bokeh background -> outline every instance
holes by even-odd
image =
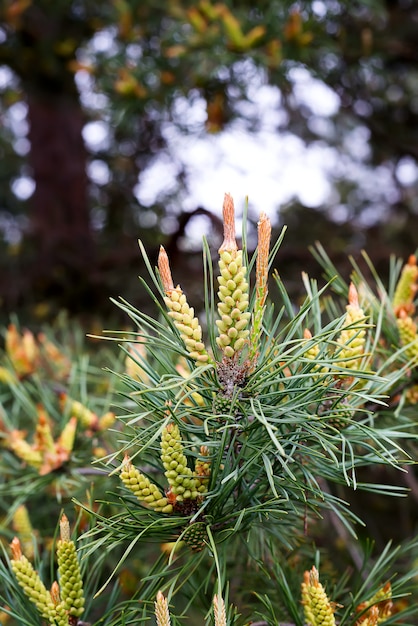
[[[0,288],[3,322],[16,312],[23,319],[45,321],[65,309],[72,315],[107,318],[116,312],[108,297],[122,295],[138,306],[142,298],[137,276],[143,270],[137,244],[141,237],[154,262],[160,242],[166,246],[176,268],[175,277],[188,290],[199,292],[201,235],[206,233],[215,250],[220,238],[220,213],[224,191],[232,192],[240,215],[248,198],[250,227],[261,210],[268,212],[277,232],[285,223],[289,228],[278,261],[280,274],[297,290],[302,270],[321,274],[307,248],[319,239],[342,272],[348,273],[347,256],[365,248],[381,273],[387,272],[390,254],[406,257],[417,247],[418,199],[418,6],[414,0],[321,0],[293,2],[272,0],[215,2],[210,0],[1,0],[0,9]]]

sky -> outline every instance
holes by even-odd
[[[296,136],[285,130],[285,112],[281,106],[279,89],[264,84],[261,76],[253,76],[248,92],[248,102],[243,103],[244,112],[259,120],[259,130],[255,133],[248,131],[241,120],[234,121],[225,131],[211,135],[205,132],[206,106],[205,100],[196,98],[191,102],[179,97],[174,114],[181,120],[187,120],[187,134],[172,124],[165,124],[163,131],[168,147],[141,175],[134,191],[139,203],[145,206],[151,205],[174,189],[179,169],[185,170],[188,186],[188,195],[182,199],[182,210],[191,211],[200,205],[220,216],[224,192],[230,192],[234,198],[238,215],[242,210],[248,197],[250,207],[257,212],[265,211],[273,220],[277,217],[277,209],[295,199],[306,206],[315,208],[328,203],[334,205],[334,219],[344,221],[349,217],[349,208],[340,204],[332,184],[332,177],[340,173],[359,182],[367,191],[370,197],[370,209],[364,212],[362,219],[369,223],[374,219],[381,203],[382,194],[389,195],[394,193],[391,175],[384,167],[374,168],[372,177],[365,163],[369,154],[368,130],[360,125],[346,133],[343,154],[339,153],[327,143],[326,139],[332,125],[329,118],[338,111],[340,104],[338,96],[322,82],[311,77],[308,71],[302,68],[293,68],[290,74],[297,102],[311,110],[314,130],[324,137],[324,141],[317,141],[307,146]],[[14,145],[16,151],[24,156],[30,148],[27,138],[26,105],[22,102],[18,102],[9,108],[7,121],[16,138]],[[105,148],[109,140],[109,128],[104,120],[86,123],[83,134],[86,145],[92,151]],[[94,92],[91,76],[87,72],[79,71],[76,77],[82,101],[91,108],[102,111],[106,104],[106,97]],[[396,174],[399,182],[406,185],[414,184],[418,177],[418,170],[414,161],[405,159],[399,164]],[[34,191],[34,183],[28,173],[10,182],[13,192],[21,199],[28,199]],[[103,161],[93,159],[89,167],[89,175],[98,185],[107,183],[111,174]],[[187,236],[201,238],[204,218],[195,218],[190,224]],[[102,50],[113,45],[112,37],[101,32],[92,45]],[[0,90],[12,80],[11,71],[0,66]],[[2,217],[2,207],[0,207],[0,229]],[[16,228],[12,236],[19,237]]]
[[[214,135],[205,132],[206,102],[196,97],[191,104],[186,98],[179,98],[174,115],[183,122],[188,119],[188,132],[184,133],[175,125],[166,123],[163,130],[168,147],[141,176],[134,191],[139,203],[144,206],[151,206],[157,198],[161,199],[176,187],[176,175],[181,170],[186,172],[188,195],[182,199],[182,210],[191,211],[200,206],[221,216],[224,192],[230,193],[235,201],[237,215],[241,214],[247,200],[256,213],[265,212],[275,221],[278,208],[296,198],[309,207],[320,207],[332,193],[330,174],[337,169],[338,154],[324,142],[305,146],[301,139],[287,131],[278,131],[278,126],[283,126],[285,112],[281,106],[279,89],[264,84],[261,78],[248,90],[249,101],[245,103],[246,113],[258,120],[258,132],[247,131],[242,120],[236,120],[225,130]],[[340,103],[337,95],[319,80],[314,80],[305,69],[294,69],[292,78],[295,85],[295,97],[312,111],[316,123],[326,133],[330,116],[337,112]],[[84,136],[87,145],[93,150],[105,147],[107,136],[106,126],[102,121],[92,122],[85,127]],[[200,240],[207,223],[203,216],[191,220],[186,234],[190,238]],[[103,163],[95,162],[90,169],[90,175],[98,184],[106,182],[109,175]],[[364,157],[368,155],[367,136],[357,136],[356,149]],[[90,78],[87,74],[78,76],[79,88],[88,95]]]

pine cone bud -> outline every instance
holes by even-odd
[[[122,470],[120,474],[120,478],[126,487],[136,496],[138,500],[151,508],[157,512],[168,513],[172,513],[173,507],[156,486],[131,463],[127,454],[123,463]]]
[[[356,612],[362,614],[356,622],[355,626],[376,626],[381,623],[382,623],[392,616],[392,611],[393,607],[392,596],[391,583],[387,582],[370,600],[363,602],[356,607]]]
[[[400,311],[404,311],[407,315],[411,315],[415,312],[415,307],[413,303],[417,289],[418,273],[417,261],[415,256],[411,255],[409,258],[408,263],[404,265],[396,287],[392,303],[395,315],[399,316]]]
[[[39,450],[34,449],[33,446],[23,439],[23,435],[22,431],[14,430],[8,436],[6,441],[8,447],[16,456],[35,469],[39,470],[42,464],[42,456]]]
[[[189,306],[185,295],[182,291],[179,285],[174,289],[169,264],[168,257],[163,247],[161,245],[158,261],[158,265],[161,278],[166,295],[164,301],[169,311],[168,315],[172,318],[176,327],[185,346],[191,357],[199,364],[208,363],[210,359],[202,339],[202,330],[197,317],[195,317],[193,308]]]
[[[264,307],[268,291],[268,260],[271,236],[271,223],[268,217],[262,213],[258,222],[258,247],[256,265],[256,287],[255,285],[256,295],[252,324],[250,344],[250,360],[256,357],[262,329],[262,325],[264,314]]]
[[[227,357],[232,357],[242,349],[249,335],[248,325],[251,315],[248,311],[248,293],[249,287],[246,276],[246,268],[242,263],[242,250],[230,251],[221,251],[219,262],[220,274],[218,278],[219,288],[218,295],[219,299],[218,308],[219,319],[215,321],[220,335],[216,339],[218,346]]]
[[[68,614],[61,600],[59,586],[57,581],[54,581],[51,586],[50,594],[52,603],[53,603],[56,617],[55,618],[54,625],[55,623],[59,626],[66,626],[71,623],[71,618]]]
[[[59,438],[57,442],[57,448],[58,448],[69,456],[73,449],[77,427],[77,418],[74,416],[69,419],[69,420],[64,427]]]
[[[57,557],[62,605],[67,612],[69,616],[79,617],[84,612],[84,606],[83,583],[74,542],[70,539],[70,528],[68,518],[63,514],[60,521],[60,534],[61,538],[57,543]]]
[[[310,346],[306,352],[304,354],[305,358],[309,359],[310,360],[315,361],[320,351],[320,348],[318,344],[317,344]],[[304,331],[304,339],[308,341],[312,339],[312,335],[309,329],[307,327]]]
[[[196,459],[195,464],[195,468],[194,473],[196,480],[197,489],[200,494],[206,493],[207,492],[210,479],[211,467],[210,460],[205,459],[209,454],[209,450],[207,446],[200,446],[200,453],[203,458],[201,459]]]
[[[363,311],[359,305],[357,291],[352,282],[349,289],[349,303],[346,308],[346,314],[342,330],[336,342],[343,348],[337,354],[339,367],[358,370],[360,368],[366,341],[366,331],[364,327],[361,327],[360,322],[365,323],[365,316]]]
[[[215,595],[213,600],[214,618],[215,626],[227,626],[226,613],[225,604],[223,599],[221,595]]]
[[[37,409],[38,417],[38,422],[36,427],[35,438],[35,447],[41,451],[41,453],[48,453],[55,454],[55,446],[53,437],[52,433],[51,424],[50,420],[45,410],[39,405]]]
[[[305,358],[315,363],[320,352],[320,346],[317,344],[313,344],[305,351],[304,355]],[[329,368],[321,366],[317,364],[313,366],[311,371],[317,373],[327,374]],[[312,339],[312,335],[309,329],[305,327],[304,334],[304,338],[307,343]]]
[[[410,316],[403,309],[399,311],[399,316],[397,319],[397,325],[399,333],[401,345],[408,346],[405,350],[405,354],[407,358],[412,360],[414,365],[418,365],[418,341],[417,326]]]
[[[190,548],[196,552],[201,551],[205,546],[205,541],[207,538],[206,524],[203,522],[194,522],[188,526],[187,530],[183,536],[183,540]]]
[[[308,626],[336,626],[333,608],[329,600],[321,583],[320,583],[317,569],[313,566],[311,570],[304,573],[304,579],[301,586],[302,596],[302,603],[304,607],[304,613]]]
[[[42,582],[38,574],[26,557],[22,554],[19,540],[15,537],[11,544],[12,555],[11,566],[19,585],[23,590],[28,599],[36,606],[41,616],[50,622],[54,621],[55,615],[55,608],[49,592]]]
[[[225,194],[223,208],[224,240],[219,250],[219,262],[220,274],[218,278],[219,288],[218,295],[219,299],[218,308],[219,319],[216,323],[218,327],[219,335],[216,340],[218,346],[226,357],[231,358],[242,349],[249,335],[249,330],[246,329],[251,315],[248,311],[248,287],[246,267],[242,263],[242,251],[238,250],[235,235],[235,220],[233,199],[229,194]]]
[[[82,428],[96,430],[98,426],[98,415],[92,411],[80,402],[69,397],[67,394],[63,393],[60,398],[62,409],[68,411],[72,417],[74,415]]]
[[[38,366],[39,362],[39,350],[34,337],[30,331],[26,330],[20,335],[15,325],[10,323],[7,330],[5,340],[5,346],[6,352],[13,366],[18,377],[21,378],[34,372]]]
[[[223,242],[219,250],[219,255],[224,251],[233,252],[238,250],[235,235],[235,214],[233,198],[230,194],[226,193],[224,197],[223,208],[223,216],[224,238]]]
[[[169,612],[167,599],[163,595],[161,591],[158,591],[155,603],[155,614],[156,618],[157,626],[170,626],[171,624],[170,616]]]
[[[372,606],[360,616],[360,618],[356,621],[355,626],[378,626],[379,622],[379,611],[377,606]],[[367,603],[361,603],[356,609],[357,612],[364,611],[367,607]]]
[[[264,306],[268,290],[268,260],[271,236],[271,223],[266,214],[262,213],[260,216],[258,223],[258,250],[256,264],[256,292],[257,306],[261,308]]]
[[[23,545],[23,550],[28,557],[28,558],[32,558],[34,554],[34,549],[33,540],[35,535],[29,516],[28,511],[26,506],[22,504],[23,505],[18,506],[13,515],[13,529],[19,536],[20,540]]]
[[[418,384],[414,384],[406,390],[405,397],[406,402],[413,405],[418,404]]]
[[[162,430],[161,447],[161,457],[165,470],[165,475],[170,486],[170,491],[175,495],[178,502],[191,499],[196,499],[199,494],[198,488],[200,487],[199,481],[193,475],[192,471],[187,464],[187,459],[183,451],[183,447],[178,426],[174,423],[170,423]]]

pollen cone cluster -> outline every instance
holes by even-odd
[[[29,600],[35,605],[40,615],[50,624],[56,626],[65,626],[78,623],[78,618],[84,611],[83,585],[74,542],[70,539],[70,529],[67,517],[63,515],[60,521],[60,531],[61,537],[57,544],[57,555],[59,578],[59,582],[53,581],[50,592],[47,590],[39,575],[28,560],[23,554],[19,540],[15,537],[11,544],[12,557],[11,562],[12,569],[20,586]]]
[[[238,250],[235,235],[235,227],[234,204],[231,196],[226,193],[223,207],[224,227],[224,241],[219,250],[219,264],[220,274],[218,278],[219,288],[218,295],[219,299],[218,308],[219,319],[215,322],[218,327],[219,335],[216,340],[218,346],[226,357],[231,358],[242,349],[249,335],[248,325],[251,315],[248,309],[248,293],[249,287],[247,279],[247,268],[243,265],[242,250]]]
[[[320,352],[320,346],[317,344],[313,344],[305,351],[304,356],[307,359],[315,363],[317,359]],[[328,368],[317,364],[312,367],[312,373],[325,374],[328,372]],[[304,333],[304,339],[307,343],[312,339],[312,335],[311,331],[307,328],[305,328]]]
[[[312,566],[312,570],[304,572],[304,578],[301,587],[305,618],[308,626],[336,626],[333,607],[327,596],[323,587],[319,580],[318,572],[316,568]]]
[[[163,429],[161,441],[161,457],[165,470],[165,475],[170,486],[170,492],[176,496],[176,502],[192,499],[196,499],[200,493],[206,491],[205,487],[194,475],[192,471],[187,464],[187,459],[183,451],[183,447],[178,426],[174,423],[170,423]]]
[[[339,367],[356,370],[360,369],[361,363],[364,353],[366,338],[366,331],[364,327],[365,320],[365,316],[363,311],[359,304],[357,291],[353,283],[350,283],[348,298],[349,303],[346,308],[346,313],[343,328],[336,342],[341,346],[341,350],[337,352],[338,364]]]
[[[410,255],[408,262],[403,268],[398,282],[395,291],[392,303],[395,315],[398,316],[402,310],[409,315],[413,314],[415,309],[413,301],[417,292],[418,272],[417,261],[415,255]]]
[[[69,616],[80,617],[84,610],[84,606],[83,583],[74,542],[70,539],[70,529],[67,517],[63,515],[60,521],[60,529],[61,537],[57,544],[57,556],[60,586],[60,591],[62,604]]]
[[[122,470],[120,474],[120,479],[124,484],[137,498],[141,502],[158,512],[171,513],[173,508],[169,501],[151,481],[136,468],[132,464],[127,454],[124,459]]]
[[[418,280],[418,270],[416,257],[411,255],[407,263],[403,268],[398,282],[395,291],[392,303],[398,329],[401,345],[406,346],[405,354],[412,362],[414,366],[418,365],[418,341],[417,326],[412,317],[415,311],[414,299],[418,288],[417,284]]]
[[[409,315],[402,308],[399,313],[399,317],[396,320],[400,338],[400,341],[403,346],[407,346],[405,350],[405,354],[407,358],[412,360],[414,365],[418,365],[418,342],[417,325]]]
[[[174,289],[167,253],[161,245],[158,261],[158,267],[166,296],[164,300],[169,311],[168,315],[174,320],[174,324],[179,332],[187,350],[192,358],[198,363],[206,363],[210,360],[204,344],[202,341],[202,330],[198,319],[194,314],[194,309],[189,306],[185,295],[182,291],[179,285]]]
[[[35,533],[30,520],[28,510],[25,505],[21,504],[16,509],[13,515],[13,529],[18,534],[22,544],[23,552],[31,559],[34,555],[34,544],[33,542]]]
[[[359,618],[356,622],[355,626],[376,626],[385,622],[388,618],[392,616],[392,612],[393,606],[391,584],[389,581],[368,601],[363,602],[356,607],[356,612],[361,614]]]
[[[36,607],[43,618],[52,622],[56,615],[55,607],[51,598],[50,592],[48,591],[30,562],[22,553],[19,540],[15,537],[11,544],[12,555],[11,564],[12,569],[20,586],[21,586],[25,594]]]

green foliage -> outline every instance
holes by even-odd
[[[267,301],[267,271],[278,263],[281,238],[268,255],[269,241],[260,233],[258,252],[249,256],[244,232],[242,252],[237,250],[232,198],[226,194],[224,206],[225,235],[218,268],[212,264],[210,246],[204,241],[205,315],[198,333],[193,308],[172,278],[167,255],[160,250],[157,271],[140,244],[151,282],[142,280],[154,304],[155,315],[148,315],[122,299],[117,304],[128,317],[132,329],[107,334],[107,338],[121,343],[122,361],[113,366],[114,375],[98,370],[85,355],[69,350],[72,338],[66,333],[63,350],[11,325],[7,332],[1,391],[4,416],[1,495],[11,512],[4,522],[4,536],[11,540],[9,522],[19,505],[25,504],[41,537],[41,578],[52,584],[53,576],[45,536],[53,534],[61,505],[71,517],[70,499],[78,511],[79,558],[86,602],[82,620],[114,626],[145,621],[157,610],[157,623],[162,625],[168,602],[173,624],[184,624],[187,616],[199,623],[244,624],[259,618],[265,623],[323,626],[317,615],[327,615],[327,625],[357,626],[367,618],[390,624],[410,624],[417,610],[416,597],[410,596],[415,575],[416,539],[397,547],[363,545],[356,535],[363,522],[348,504],[354,492],[380,496],[407,496],[407,488],[391,480],[377,480],[377,471],[410,475],[416,454],[416,424],[408,403],[414,402],[415,358],[409,355],[413,344],[403,345],[396,321],[414,313],[416,271],[409,272],[411,289],[396,290],[402,265],[393,261],[388,291],[369,262],[371,281],[354,265],[349,287],[335,271],[321,246],[315,252],[329,279],[321,288],[304,273],[305,298],[296,307],[276,270],[273,274],[279,307]],[[19,623],[38,623],[10,573],[5,555],[2,597]],[[70,449],[59,437],[74,414],[78,432]],[[110,402],[118,405],[118,417],[110,432],[106,429]],[[325,536],[331,526],[345,543],[338,550]],[[242,313],[258,331],[240,336]],[[85,479],[93,460],[94,491],[90,495]],[[114,355],[100,348],[100,364],[114,362]],[[27,415],[31,418],[29,435],[18,430]],[[94,461],[94,446],[104,447],[101,461]],[[58,392],[66,391],[66,402],[59,404]],[[21,543],[27,551],[30,544],[22,534]],[[322,604],[311,609],[312,597]],[[255,269],[255,284],[251,284],[251,269]],[[249,293],[238,285],[250,283]]]

